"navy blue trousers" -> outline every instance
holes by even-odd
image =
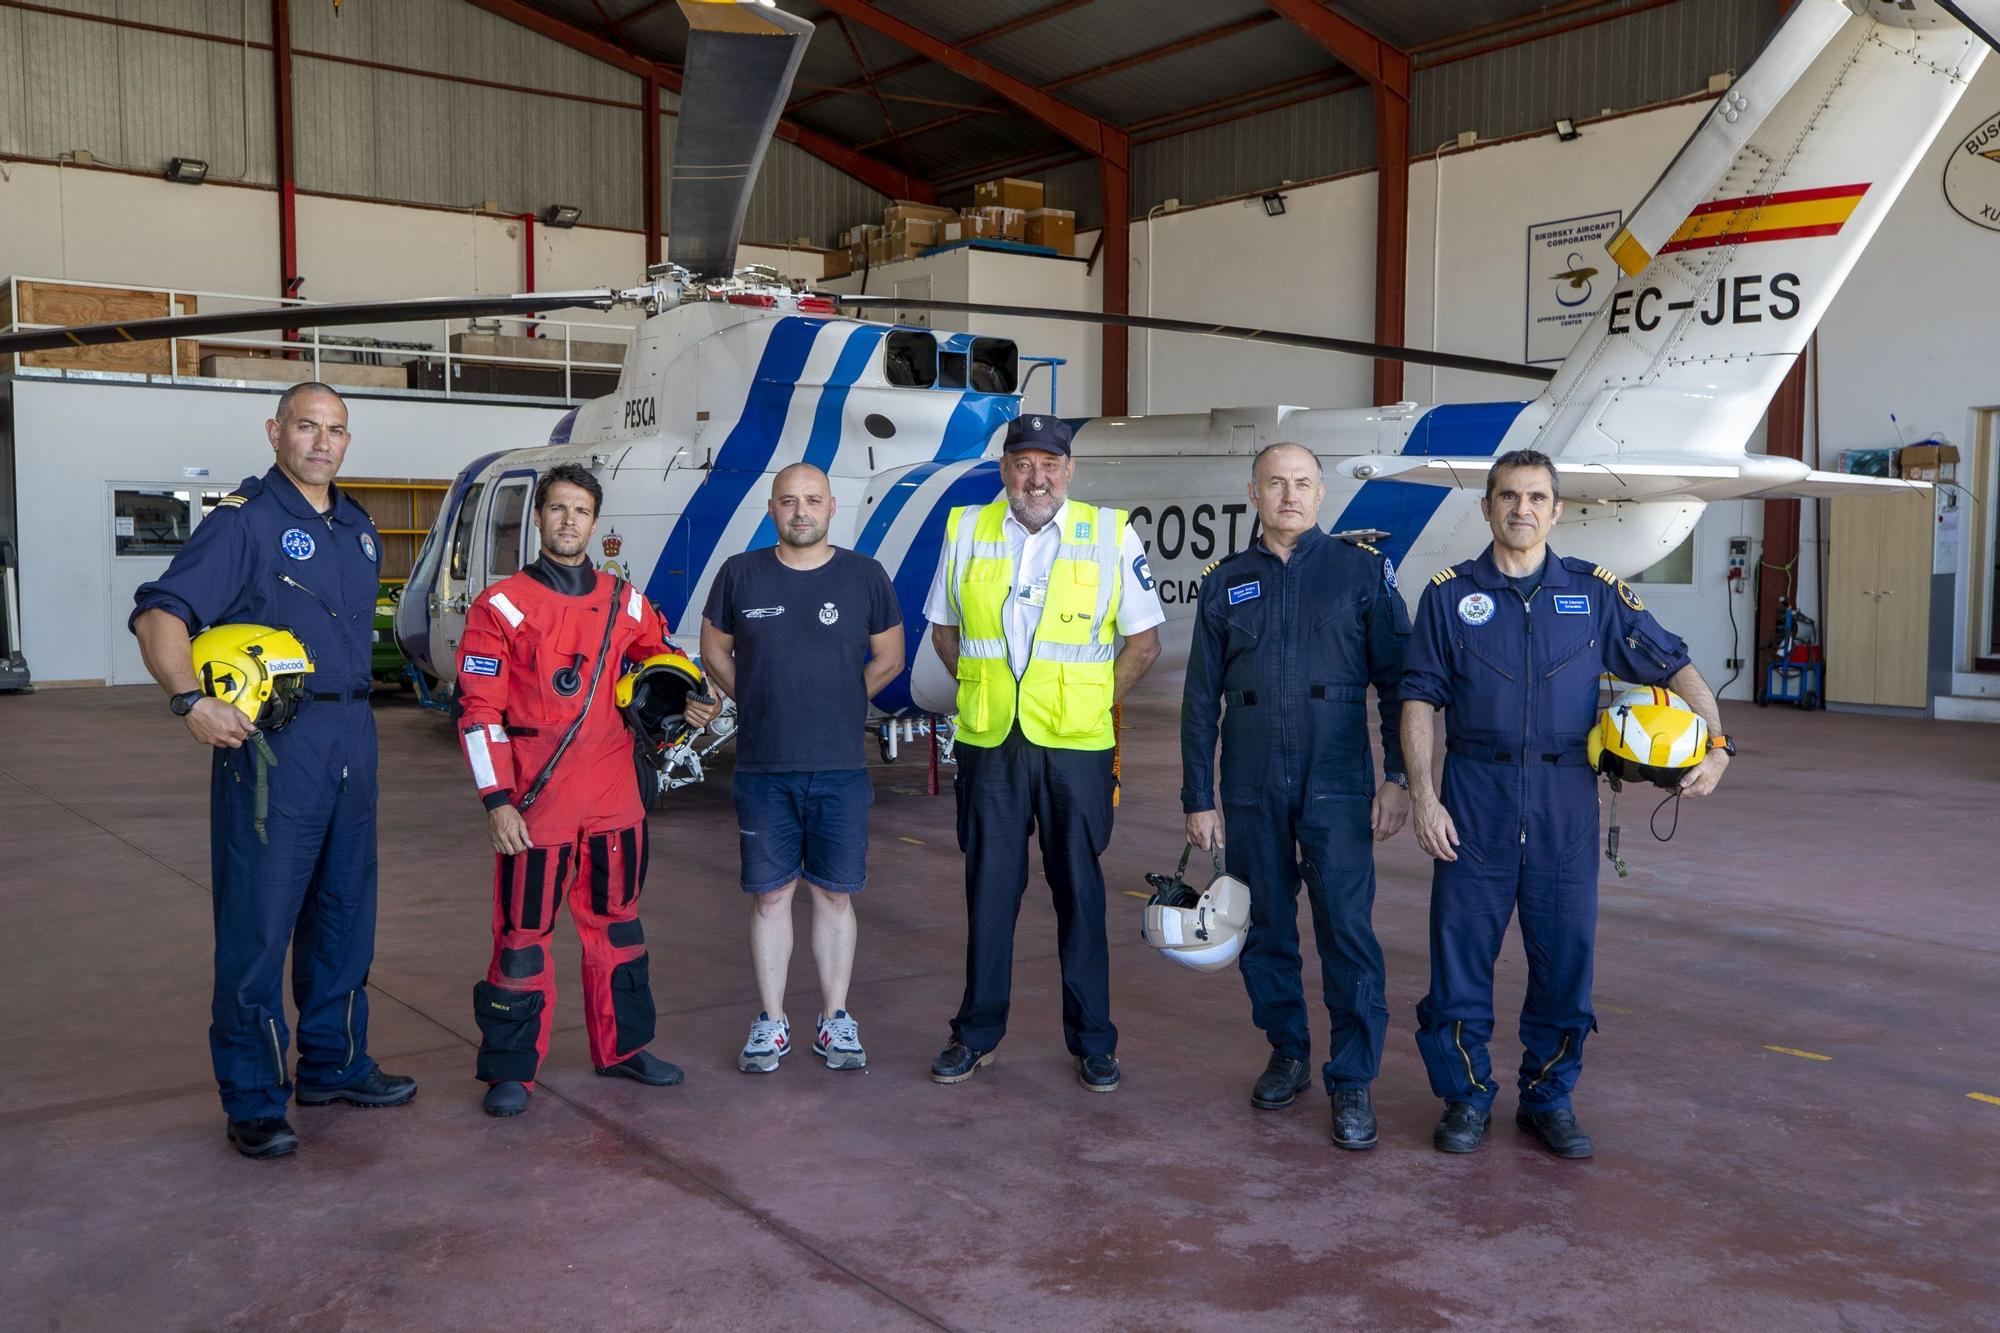
[[[1098,859],[1108,842],[1112,826],[1113,752],[1043,748],[1026,740],[1016,727],[999,747],[956,746],[957,841],[965,855],[968,918],[966,987],[951,1029],[957,1040],[978,1051],[995,1049],[1006,1031],[1012,978],[1014,932],[1030,871],[1027,841],[1036,834],[1055,909],[1063,996],[1063,1024],[1067,1048],[1077,1056],[1115,1053],[1117,1032],[1110,1018],[1104,881]]]
[[[364,986],[371,965],[376,922],[377,865],[373,726],[365,714],[350,736],[280,734],[273,742],[281,763],[272,770],[266,843],[255,832],[250,748],[222,755],[214,766],[211,789],[211,843],[215,948],[210,1048],[224,1109],[231,1120],[283,1115],[291,1093],[286,1057],[290,1033],[282,994],[286,953],[292,953],[291,991],[297,1013],[298,1079],[310,1087],[337,1087],[364,1076],[376,1066],[367,1053],[368,1002]],[[315,732],[330,728],[329,712],[368,707],[361,704],[309,704]],[[353,762],[325,767],[327,754],[348,751]]]
[[[1322,1071],[1326,1088],[1369,1085],[1378,1074],[1387,1026],[1383,957],[1371,923],[1375,886],[1369,796],[1361,795],[1304,799],[1295,791],[1280,791],[1255,804],[1224,804],[1226,869],[1251,885],[1251,923],[1238,964],[1251,1002],[1253,1019],[1278,1054],[1307,1061],[1311,1048],[1297,920],[1297,898],[1303,880],[1311,913],[1326,1006],[1331,1020],[1329,1055]]]
[[[1430,915],[1431,990],[1418,1007],[1418,1042],[1436,1096],[1490,1109],[1497,1092],[1487,1049],[1494,1027],[1493,994],[1495,964],[1511,917],[1518,912],[1529,977],[1518,1029],[1523,1051],[1518,1078],[1520,1106],[1534,1112],[1568,1107],[1580,1072],[1583,1040],[1597,1028],[1590,998],[1597,905],[1598,812],[1595,774],[1580,764],[1505,765],[1452,756],[1445,766],[1442,799],[1461,837],[1456,863],[1435,862]]]

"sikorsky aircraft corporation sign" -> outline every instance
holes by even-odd
[[[2000,114],[1995,114],[1978,125],[1951,154],[1944,173],[1944,192],[1951,207],[1967,220],[1990,230],[2000,231]]]

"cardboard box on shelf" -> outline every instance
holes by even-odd
[[[316,371],[312,361],[259,356],[223,354],[202,357],[199,373],[205,378],[295,384],[313,380],[340,387],[381,388],[407,388],[408,375],[404,365],[377,365],[322,362]]]
[[[822,279],[828,279],[846,276],[853,271],[854,263],[851,249],[838,249],[824,253],[823,271],[821,275]]]
[[[949,244],[958,242],[965,239],[963,222],[955,220],[942,225],[940,244]]]
[[[1945,473],[1954,472],[1959,459],[1959,451],[1955,445],[1932,441],[1902,447],[1897,453],[1896,466],[1902,479],[1936,481]]]
[[[993,206],[984,206],[966,211],[961,215],[961,223],[966,228],[965,239],[1002,239],[1020,241],[1025,239],[1027,215],[1025,210]]]
[[[883,228],[888,231],[905,230],[908,223],[914,221],[941,223],[951,220],[955,214],[953,209],[907,201],[898,200],[884,209]]]
[[[1043,208],[1028,211],[1025,226],[1025,239],[1028,244],[1046,246],[1055,250],[1059,255],[1068,256],[1073,254],[1075,239],[1075,216],[1073,211]]]
[[[920,219],[911,219],[905,225],[905,230],[910,246],[919,250],[938,244],[944,224],[936,220]]]
[[[1043,207],[1045,200],[1045,188],[1042,182],[1015,178],[1001,178],[975,184],[973,194],[975,207],[1000,207],[1025,211]]]

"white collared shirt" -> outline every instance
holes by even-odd
[[[1011,668],[1018,679],[1026,671],[1033,639],[1044,607],[1031,597],[1038,585],[1045,588],[1073,502],[1066,502],[1063,512],[1031,534],[1009,508],[1002,523],[1014,570],[1014,589],[1008,600],[1004,626]],[[1121,593],[1116,625],[1119,635],[1128,637],[1160,625],[1166,620],[1140,541],[1128,521],[1120,547]],[[955,627],[959,624],[946,583],[950,552],[949,545],[943,551],[925,602],[925,617],[930,623]]]

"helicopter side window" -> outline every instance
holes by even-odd
[[[939,387],[947,389],[965,389],[968,381],[968,359],[965,351],[944,351],[940,355]]]
[[[897,330],[890,332],[885,341],[885,372],[889,383],[898,387],[929,388],[938,380],[938,352],[936,340],[926,331]]]
[[[456,582],[463,582],[468,576],[472,541],[476,526],[476,516],[485,486],[483,482],[469,486],[459,509],[449,548],[449,577]]]
[[[970,386],[977,392],[1011,395],[1019,386],[1018,349],[1011,340],[988,338],[974,338],[970,354]]]

